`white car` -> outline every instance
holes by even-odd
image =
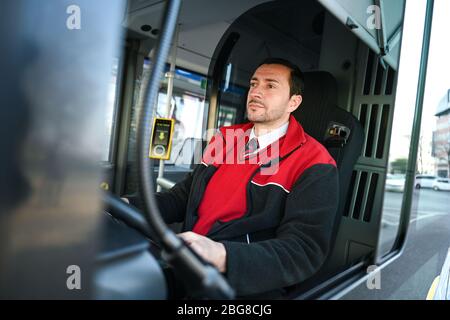
[[[385,189],[387,191],[402,192],[404,191],[405,183],[405,176],[403,175],[395,174],[388,174],[386,178]]]
[[[433,183],[432,188],[437,191],[442,190],[450,191],[450,179],[446,178],[436,178]]]
[[[431,175],[416,175],[415,180],[415,187],[416,189],[427,188],[432,188],[434,182],[438,177]]]

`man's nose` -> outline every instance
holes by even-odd
[[[249,93],[250,97],[255,98],[260,98],[262,97],[262,93],[259,87],[257,86],[258,87],[254,87],[250,89]]]

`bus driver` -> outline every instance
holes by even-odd
[[[335,161],[321,144],[306,133],[291,113],[301,105],[304,85],[303,76],[298,67],[285,59],[269,58],[259,65],[251,78],[246,107],[249,123],[220,128],[205,150],[202,161],[184,180],[178,183],[170,190],[155,194],[166,223],[183,222],[183,232],[179,234],[194,251],[221,271],[239,296],[262,298],[275,298],[283,296],[283,288],[303,281],[315,273],[323,263],[329,250],[333,223],[338,203],[338,177]],[[275,165],[277,170],[263,171]],[[238,148],[241,141],[245,148]]]

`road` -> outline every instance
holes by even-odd
[[[381,272],[381,289],[369,290],[365,283],[343,298],[347,299],[425,299],[429,289],[434,279],[440,272],[450,246],[450,192],[436,191],[429,189],[414,190],[414,198],[406,246],[402,256],[386,267]],[[382,222],[382,231],[381,235],[383,252],[389,251],[397,232],[400,209],[403,193],[386,192],[384,206]]]
[[[437,222],[441,223],[446,221],[450,223],[450,192],[440,191],[435,191],[431,189],[414,190],[414,195],[411,214],[411,231],[415,229],[421,229],[425,227],[429,224],[433,224]],[[383,252],[390,250],[392,244],[397,233],[398,224],[400,215],[400,211],[403,193],[395,192],[386,192],[383,209],[382,224],[383,228],[382,232]]]

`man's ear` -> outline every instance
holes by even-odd
[[[292,112],[296,110],[300,105],[302,102],[302,96],[300,95],[292,95],[289,102],[288,112]]]

